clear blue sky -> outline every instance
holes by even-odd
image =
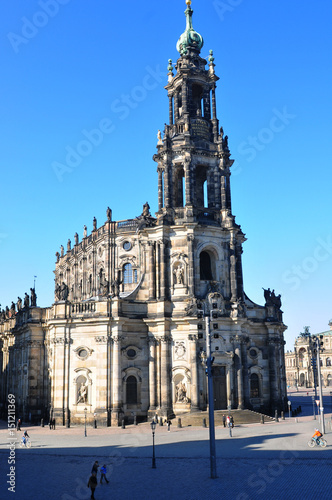
[[[176,43],[185,26],[185,0],[125,2],[62,0],[17,0],[0,5],[1,68],[0,93],[1,118],[0,131],[1,196],[0,201],[0,300],[3,308],[32,287],[35,274],[38,305],[47,306],[53,302],[55,252],[78,232],[81,240],[84,223],[91,232],[93,216],[101,226],[106,219],[106,207],[111,206],[115,220],[135,217],[141,213],[143,203],[148,200],[154,212],[157,208],[157,173],[152,157],[156,150],[157,132],[168,120],[168,101],[165,89],[168,58],[177,59]],[[218,116],[226,134],[235,164],[231,180],[233,212],[247,237],[243,257],[245,291],[252,300],[263,305],[263,286],[282,294],[284,320],[289,328],[285,334],[288,349],[304,325],[310,325],[312,333],[327,330],[332,313],[331,300],[332,238],[331,215],[331,36],[331,2],[240,0],[211,1],[193,0],[194,27],[204,38],[203,57],[213,48],[217,73],[220,77],[217,92]],[[67,153],[80,147],[81,158],[66,157]],[[98,127],[103,131],[90,136],[90,132]],[[81,144],[89,135],[90,146]]]

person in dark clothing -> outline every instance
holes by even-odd
[[[97,486],[97,479],[95,471],[94,473],[93,471],[89,479],[89,481],[87,487],[91,489],[91,499],[94,500],[95,500],[94,493]]]
[[[224,414],[222,417],[223,427],[226,427],[226,417]]]
[[[20,417],[17,421],[17,431],[21,431],[21,420]]]
[[[99,462],[97,461],[95,461],[92,467],[91,473],[95,473],[97,477],[97,475],[99,466]]]

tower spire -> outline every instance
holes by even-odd
[[[177,43],[176,47],[178,51],[181,55],[186,55],[188,51],[188,47],[199,53],[204,44],[203,37],[199,33],[194,30],[192,23],[192,19],[193,11],[191,8],[191,0],[186,0],[187,8],[185,12],[186,18],[186,29],[184,33],[180,37]]]

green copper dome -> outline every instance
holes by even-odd
[[[178,51],[181,55],[185,55],[187,52],[187,48],[190,47],[199,51],[200,51],[204,44],[203,37],[193,29],[192,23],[192,19],[193,11],[190,6],[191,6],[191,0],[186,0],[187,8],[185,12],[186,18],[186,29],[184,33],[180,37],[177,43],[176,47]]]

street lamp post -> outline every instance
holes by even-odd
[[[315,398],[316,397],[312,396],[313,410],[314,420],[316,420],[316,416],[315,403]]]
[[[152,420],[150,425],[151,425],[152,434],[153,440],[153,446],[152,463],[152,468],[156,468],[155,451],[155,434],[156,424],[155,420]]]
[[[289,415],[289,419],[291,416],[291,401],[288,401]]]
[[[216,455],[215,434],[214,411],[213,384],[212,366],[213,362],[213,358],[211,355],[211,344],[210,321],[210,317],[208,313],[205,318],[206,324],[206,341],[207,359],[206,361],[207,365],[208,387],[208,396],[209,418],[209,427],[210,449],[210,466],[211,478],[217,478],[216,463]]]
[[[84,409],[85,421],[84,436],[87,437],[87,424],[86,426],[87,422],[87,408],[85,407]]]
[[[314,337],[315,343],[316,343],[317,357],[317,370],[319,386],[319,392],[320,410],[320,414],[321,430],[322,434],[325,434],[325,430],[324,409],[323,405],[322,384],[321,372],[320,361],[320,355],[321,339],[323,336],[319,337]]]

